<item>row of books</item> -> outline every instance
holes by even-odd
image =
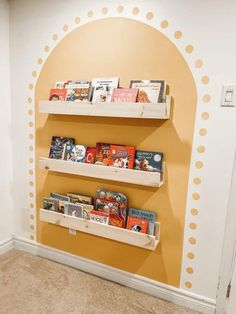
[[[103,143],[97,143],[95,147],[88,147],[84,145],[75,144],[75,138],[53,136],[51,142],[49,154],[49,158],[56,159],[60,159],[68,161],[87,163],[113,167],[133,169],[146,171],[153,172],[162,172],[163,153],[159,152],[155,152],[147,151],[137,150],[132,146],[119,145]]]
[[[44,197],[44,209],[57,212],[74,217],[81,218],[104,224],[113,226],[151,235],[154,235],[157,216],[155,212],[133,208],[128,208],[128,201],[126,196],[122,193],[119,193],[100,189],[96,191],[96,197],[93,201],[93,196],[83,195],[79,193],[69,192],[65,195],[55,193],[51,193],[49,197]]]
[[[110,78],[94,78],[91,82],[82,80],[61,81],[55,83],[55,87],[50,90],[49,100],[54,101],[60,100],[63,101],[76,101],[81,102],[85,101],[98,102],[126,102],[157,103],[161,103],[165,102],[166,94],[166,82],[163,80],[131,80],[129,88],[118,88],[119,84],[119,77],[112,77]]]

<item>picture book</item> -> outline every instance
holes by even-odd
[[[115,192],[102,189],[100,189],[96,191],[96,197],[100,199],[104,199],[110,201],[119,203],[120,215],[124,220],[126,223],[127,215],[128,201],[126,196],[122,193]]]
[[[85,161],[85,163],[93,164],[95,163],[96,153],[96,148],[94,147],[87,147]]]
[[[44,197],[43,204],[43,208],[47,210],[55,211],[59,211],[58,210],[59,205],[58,200],[55,199],[50,197]]]
[[[51,142],[49,154],[49,158],[58,159],[62,159],[63,152],[64,150],[64,145],[67,144],[74,144],[74,139],[72,138],[65,137],[53,136]]]
[[[90,82],[86,81],[70,81],[72,82],[69,82],[65,85],[65,89],[67,89],[67,95],[66,100],[69,101],[75,101],[79,102],[88,101],[88,98],[90,86]]]
[[[81,205],[83,208],[83,214],[82,218],[89,220],[91,215],[91,211],[95,210],[94,209],[94,206],[93,205],[81,204]]]
[[[109,217],[109,225],[115,226],[117,227],[124,228],[125,224],[124,219],[123,217],[120,217],[116,215],[110,214]]]
[[[148,229],[148,222],[147,220],[143,220],[138,218],[128,216],[127,222],[126,229],[137,232],[146,234]]]
[[[65,89],[65,84],[66,86],[67,81],[58,81],[55,83],[55,87],[53,88],[58,89]]]
[[[166,90],[166,82],[163,80],[132,80],[130,84],[131,89],[132,88],[136,88],[140,91],[138,91],[137,102],[146,103],[160,103],[165,102]]]
[[[116,145],[112,145],[110,146],[109,161],[109,166],[112,166],[122,168],[126,168],[133,169],[134,165],[135,148],[134,147],[122,146]]]
[[[113,89],[112,98],[111,102],[136,102],[137,97],[138,93],[138,89],[136,88],[115,88]]]
[[[78,218],[82,218],[83,216],[83,206],[78,204],[75,204],[67,202],[66,204],[65,202],[65,207],[64,212],[66,215],[73,216]]]
[[[69,197],[67,197],[67,196],[55,193],[50,193],[50,197],[55,199],[58,200],[58,212],[63,213],[64,213],[65,205],[66,203],[70,201]]]
[[[64,147],[62,159],[64,160],[76,162],[83,162],[85,161],[86,153],[86,146],[82,145],[66,144]]]
[[[102,223],[108,225],[109,223],[109,214],[104,212],[100,212],[95,210],[92,210],[90,216],[90,220],[95,222]]]
[[[119,78],[117,77],[113,77],[115,78],[94,78],[92,81],[92,102],[111,102],[112,95],[113,89],[118,87]]]
[[[155,223],[157,218],[157,214],[155,212],[144,210],[132,208],[129,208],[129,213],[127,214],[131,217],[140,218],[138,219],[146,220],[149,222],[148,227],[148,231],[147,233],[151,235],[154,235],[155,227]]]
[[[67,90],[65,89],[57,88],[55,89],[51,89],[50,91],[49,100],[52,101],[65,101],[67,96]]]
[[[93,197],[88,195],[84,195],[77,193],[72,192],[68,192],[67,195],[67,197],[69,197],[71,203],[80,203],[90,205],[94,204],[93,203]]]
[[[95,208],[99,211],[109,213],[107,214],[112,214],[118,216],[120,216],[119,203],[117,202],[107,200],[103,199],[96,198],[95,204]]]
[[[152,172],[162,172],[163,154],[164,153],[156,152],[143,151],[137,150],[135,154],[135,164],[134,169],[139,170],[147,171]]]
[[[96,151],[95,164],[107,166],[109,166],[109,158],[110,148],[110,144],[102,143],[97,143],[96,146]]]

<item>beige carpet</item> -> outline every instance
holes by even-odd
[[[191,314],[199,312],[190,310],[122,286],[57,263],[19,251],[14,250],[0,256],[0,313],[3,314],[42,314],[52,313],[74,314],[114,314],[118,313],[133,314],[159,313],[172,314]]]

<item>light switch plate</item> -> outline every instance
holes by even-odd
[[[221,104],[222,107],[235,107],[236,105],[236,85],[234,84],[230,84],[228,85],[223,85],[222,93]]]

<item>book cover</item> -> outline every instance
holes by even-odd
[[[123,146],[115,145],[111,145],[110,147],[109,162],[109,166],[112,166],[122,168],[126,168],[133,169],[134,165],[135,148],[133,147]]]
[[[69,101],[75,101],[79,102],[88,101],[89,90],[90,88],[90,83],[86,81],[74,81],[76,82],[71,82],[65,85],[65,89],[67,89],[67,95],[66,100]]]
[[[124,228],[125,224],[124,219],[123,217],[115,216],[117,215],[110,214],[109,217],[109,225],[111,225],[117,227]]]
[[[90,220],[91,213],[94,209],[94,206],[93,205],[81,204],[83,207],[83,216],[82,218],[89,220]]]
[[[74,139],[72,138],[65,137],[53,136],[51,142],[49,154],[49,158],[56,159],[62,159],[64,149],[64,145],[67,144],[74,144]]]
[[[134,169],[139,170],[153,172],[162,172],[163,154],[164,153],[157,152],[143,151],[137,150],[135,154],[135,164]]]
[[[96,151],[95,164],[107,166],[109,166],[109,158],[110,148],[110,144],[102,143],[97,143],[96,146]]]
[[[126,229],[137,232],[147,234],[148,226],[148,221],[133,217],[128,216]]]
[[[96,153],[96,148],[94,147],[87,147],[85,161],[85,163],[93,164],[95,163]]]
[[[132,88],[136,88],[138,89],[137,102],[146,103],[160,103],[165,102],[166,90],[166,82],[163,80],[132,80],[130,84],[131,89]]]
[[[95,210],[92,210],[90,216],[90,220],[95,222],[102,223],[108,225],[109,223],[109,214],[104,212],[100,212]]]
[[[67,81],[58,81],[55,83],[55,87],[53,88],[58,89],[65,89],[65,85],[67,84]]]
[[[65,203],[65,206],[64,213],[67,215],[79,218],[82,218],[83,216],[83,206],[78,204],[68,203],[69,202]]]
[[[92,102],[111,102],[112,95],[113,89],[118,87],[119,78],[117,77],[113,77],[115,78],[94,78],[92,81]]]
[[[49,100],[52,101],[65,101],[67,96],[67,90],[65,89],[57,88],[55,89],[51,89],[50,91]]]
[[[115,215],[119,217],[120,216],[119,203],[117,202],[107,200],[103,199],[96,198],[95,205],[96,210],[103,212],[107,212],[106,213]]]
[[[67,144],[64,146],[63,155],[63,160],[71,161],[76,162],[85,162],[86,152],[86,146],[82,145]]]
[[[132,217],[138,218],[143,220],[147,220],[149,222],[148,227],[148,232],[146,232],[150,235],[154,235],[155,227],[155,223],[157,218],[157,214],[155,212],[144,210],[132,208],[129,208],[129,213],[128,215]]]
[[[136,102],[137,97],[138,93],[138,89],[134,88],[114,88],[112,94],[112,102]]]
[[[47,210],[56,211],[58,211],[59,204],[58,200],[55,199],[50,197],[44,197],[43,204],[43,208]]]
[[[93,197],[88,195],[84,195],[77,193],[72,192],[68,192],[67,195],[67,197],[69,197],[71,203],[80,203],[90,205],[94,204],[93,203]]]
[[[65,202],[66,203],[70,201],[69,197],[67,197],[67,196],[55,193],[50,193],[50,197],[55,199],[58,200],[58,212],[63,213],[64,213],[65,206]]]

